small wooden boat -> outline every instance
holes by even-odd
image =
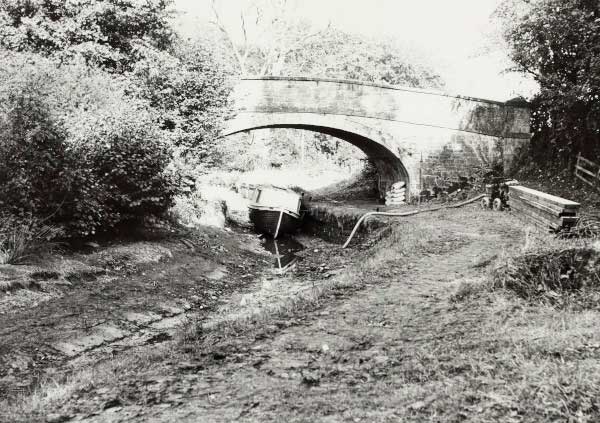
[[[290,190],[276,187],[267,186],[256,188],[251,204],[249,206],[249,216],[250,220],[258,231],[272,235],[275,239],[282,234],[293,232],[298,229],[301,224],[303,215],[301,208],[302,200],[300,195]]]

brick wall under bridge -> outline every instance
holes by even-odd
[[[506,103],[414,89],[379,85],[354,81],[306,78],[263,77],[242,79],[233,92],[235,116],[228,121],[222,136],[262,128],[293,128],[321,132],[343,139],[361,149],[377,165],[383,190],[393,182],[404,180],[412,193],[431,187],[443,178],[471,177],[496,164],[502,164],[506,173],[513,171],[519,155],[530,140],[530,109],[523,103]]]

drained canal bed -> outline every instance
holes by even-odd
[[[261,240],[263,247],[273,255],[273,268],[279,273],[283,273],[294,266],[299,259],[296,253],[304,249],[304,246],[295,239],[291,237],[285,237],[277,239],[262,235]]]
[[[391,211],[393,208],[381,206],[374,202],[364,202],[334,203],[316,202],[309,205],[301,226],[297,233],[299,235],[306,235],[310,237],[316,237],[335,244],[343,244],[356,224],[365,213],[376,211]],[[274,256],[273,266],[284,271],[293,266],[298,258],[296,254],[305,248],[299,241],[290,234],[274,239],[266,234],[260,234],[262,247]],[[372,216],[366,219],[362,225],[358,228],[357,239],[362,239],[366,236],[388,225],[389,218]],[[411,206],[403,206],[402,211],[416,208]],[[394,211],[399,210],[395,207]]]
[[[338,244],[343,244],[346,240],[361,217],[368,212],[377,211],[389,211],[393,209],[389,207],[384,207],[372,202],[362,202],[355,201],[351,202],[316,202],[310,205],[302,228],[302,232],[311,236],[316,236],[330,242]],[[358,230],[357,239],[362,239],[366,235],[375,231],[387,225],[390,220],[385,218],[369,217],[364,222]],[[402,209],[410,210],[411,206],[403,206]]]

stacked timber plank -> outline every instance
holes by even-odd
[[[519,185],[509,187],[509,202],[510,209],[514,211],[527,220],[532,222],[543,228],[556,232],[569,230],[576,225],[579,219],[578,213],[580,204],[572,201]]]
[[[386,193],[386,197],[385,206],[392,206],[405,204],[406,198],[406,189],[404,180],[393,184],[392,184],[390,189]]]

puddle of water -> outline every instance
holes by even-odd
[[[261,238],[262,246],[274,256],[274,269],[280,273],[283,273],[294,265],[298,259],[295,253],[305,248],[301,244],[293,238],[288,237],[277,239],[275,239],[268,237]]]

